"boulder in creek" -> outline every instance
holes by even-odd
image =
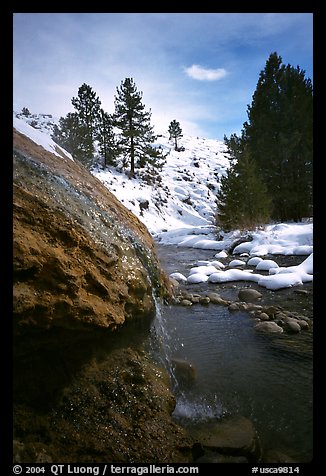
[[[287,332],[292,334],[297,333],[298,333],[301,331],[301,327],[296,319],[292,318],[286,318],[288,319],[284,319],[284,328]]]
[[[252,302],[257,300],[261,298],[262,296],[262,294],[258,291],[254,289],[250,288],[243,288],[239,290],[238,297],[240,301],[247,302]]]
[[[256,330],[264,332],[277,333],[282,333],[283,331],[282,327],[279,326],[276,322],[272,321],[264,321],[256,324],[254,327]]]
[[[161,270],[155,250],[155,245],[146,227],[110,193],[105,186],[77,161],[52,154],[23,135],[14,130],[13,177],[13,242],[14,258],[13,262],[14,332],[19,333],[28,328],[40,329],[59,328],[74,329],[103,328],[115,329],[128,320],[154,315],[155,305],[152,295],[152,287],[159,289],[163,282],[166,290],[172,288],[167,278]]]
[[[176,379],[178,383],[183,387],[192,385],[196,378],[196,370],[194,366],[189,362],[183,359],[179,358],[172,358],[171,361],[172,368]]]
[[[249,462],[258,462],[261,458],[262,451],[260,441],[254,425],[249,419],[239,415],[222,418],[221,420],[213,420],[203,423],[198,423],[191,428],[190,433],[195,442],[200,443],[204,450],[219,452],[225,455],[232,456],[245,456]]]
[[[261,312],[258,316],[261,321],[268,321],[269,319],[269,317],[267,313],[263,312]]]
[[[210,292],[211,293],[207,293],[206,295],[210,300],[211,303],[216,304],[220,304],[224,301],[218,293]]]
[[[17,463],[60,462],[82,463],[108,461],[148,463],[155,461],[190,462],[192,443],[172,418],[175,402],[167,372],[155,365],[143,346],[150,333],[150,324],[156,310],[154,294],[168,298],[172,296],[172,286],[159,264],[153,240],[146,227],[110,193],[108,189],[79,162],[53,154],[14,129],[13,152],[13,332],[14,336],[13,355],[13,413],[14,457]]]

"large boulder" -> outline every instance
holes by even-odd
[[[14,130],[14,193],[13,202],[14,247],[13,328],[14,332],[13,375],[14,410],[13,415],[14,461],[18,463],[71,462],[99,462],[104,461],[149,463],[155,461],[188,462],[191,458],[191,442],[171,418],[176,403],[170,389],[168,373],[155,365],[144,350],[150,331],[150,324],[156,309],[156,295],[168,296],[172,285],[160,268],[153,241],[145,226],[115,198],[101,182],[90,174],[80,163],[52,154]]]
[[[26,137],[14,130],[14,200],[13,209],[14,243],[14,331],[19,333],[28,327],[47,329],[56,327],[74,329],[94,327],[115,329],[127,320],[152,315],[155,309],[152,288],[159,288],[162,282],[167,283],[160,270],[152,239],[144,225],[115,198],[101,182],[90,174],[80,163],[49,153]]]

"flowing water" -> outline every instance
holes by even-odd
[[[283,334],[275,336],[258,333],[253,327],[255,322],[244,312],[229,312],[227,308],[211,304],[206,306],[197,304],[190,307],[162,305],[155,323],[155,333],[159,337],[164,362],[171,370],[171,358],[178,358],[190,363],[196,368],[196,376],[195,381],[185,386],[179,385],[172,372],[172,380],[177,401],[174,417],[185,426],[191,426],[192,422],[214,418],[227,414],[240,414],[252,420],[259,434],[264,451],[275,450],[292,456],[296,462],[306,462],[312,460],[312,399],[313,395],[312,348],[312,331],[306,331],[293,335]],[[177,248],[169,246],[165,247],[161,246],[158,250],[162,265],[168,273],[179,271],[187,275],[187,271],[195,264],[197,259],[212,260],[214,252],[210,251]],[[221,287],[206,284],[199,286],[187,286],[191,293],[206,290],[221,292]],[[235,283],[223,287],[224,297],[235,292]]]

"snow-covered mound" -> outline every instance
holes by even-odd
[[[228,269],[224,270],[224,265],[217,261],[208,262],[204,265],[200,264],[190,269],[188,278],[179,272],[170,273],[170,277],[180,282],[191,284],[196,284],[208,282],[216,284],[235,281],[255,282],[259,285],[271,290],[277,290],[290,287],[302,285],[305,283],[313,281],[313,254],[310,254],[302,263],[296,266],[280,267],[274,261],[261,259],[255,267],[256,271],[269,271],[269,275],[263,275],[259,273],[254,273],[252,269],[237,269],[240,266],[246,265],[245,261],[240,264],[236,262],[241,260],[232,260],[228,265]],[[250,260],[246,263],[250,266]]]

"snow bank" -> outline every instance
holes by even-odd
[[[214,261],[191,268],[187,278],[179,273],[174,273],[169,276],[190,284],[194,284],[207,282],[212,283],[222,283],[236,281],[250,281],[255,282],[261,286],[271,290],[278,290],[284,288],[301,285],[305,283],[313,281],[313,256],[312,254],[300,264],[296,266],[284,267],[278,267],[277,263],[271,260],[265,260],[261,259],[256,266],[256,270],[269,271],[269,275],[263,275],[258,273],[254,273],[252,269],[245,269],[231,268],[226,270],[218,269],[213,265]]]
[[[71,154],[66,151],[51,139],[50,135],[46,134],[40,130],[34,128],[28,124],[22,119],[18,118],[14,114],[13,121],[13,126],[15,129],[29,138],[37,144],[41,145],[44,149],[60,157],[66,157],[73,161]]]
[[[250,232],[252,237],[252,241],[243,242],[234,248],[233,253],[241,255],[245,253],[252,257],[260,257],[268,255],[310,255],[313,251],[313,223],[283,223],[275,225],[267,225],[265,228],[258,231]],[[181,228],[172,232],[160,233],[158,237],[159,242],[163,244],[177,244],[178,246],[185,247],[216,250],[220,250],[221,255],[217,252],[216,257],[222,256],[235,240],[242,236],[238,230],[224,234],[223,240],[216,240],[216,234],[212,228],[208,233],[198,229],[200,234],[195,234],[195,227],[190,227],[186,230]]]

